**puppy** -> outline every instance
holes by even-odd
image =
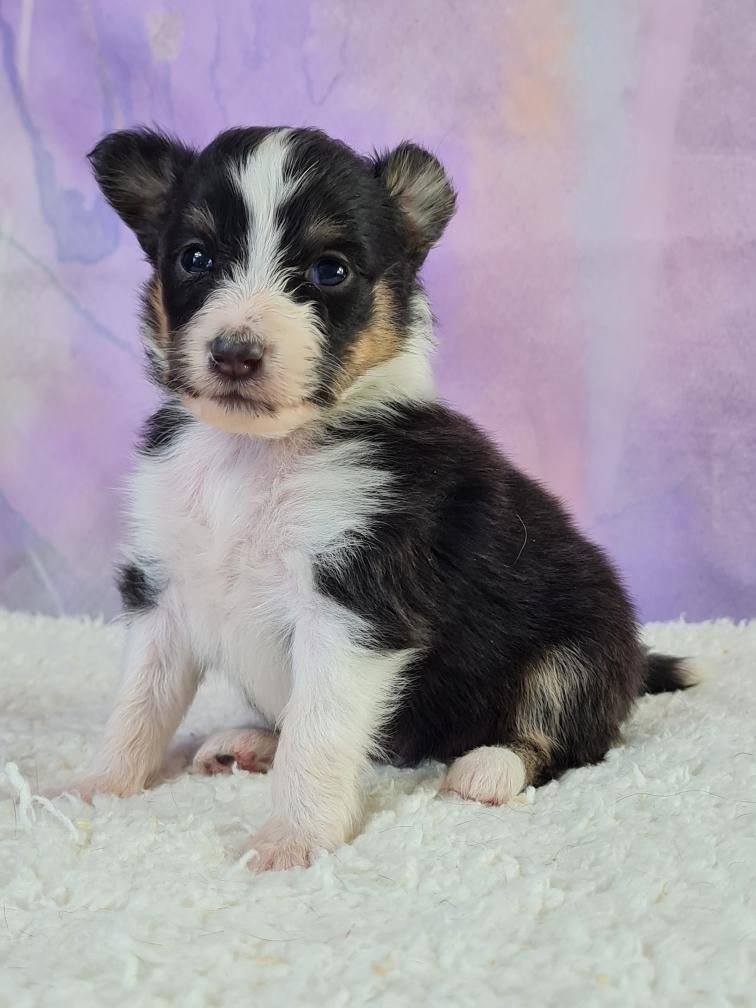
[[[256,870],[307,865],[316,849],[333,850],[359,830],[362,816],[361,774],[371,756],[406,766],[431,758],[448,764],[443,790],[496,805],[565,771],[603,759],[639,694],[685,687],[685,670],[677,659],[646,654],[639,643],[633,608],[606,556],[579,533],[554,497],[513,467],[474,425],[439,401],[431,376],[432,318],[417,272],[455,211],[455,191],[437,159],[411,142],[369,159],[310,129],[254,128],[226,131],[200,153],[151,130],[125,131],[105,136],[89,157],[107,201],[134,232],[153,270],[144,294],[143,336],[150,373],[165,399],[144,430],[130,496],[130,540],[119,583],[129,627],[123,681],[94,773],[75,786],[82,793],[134,794],[156,779],[166,748],[205,673],[215,668],[240,683],[252,708],[248,725],[208,739],[195,761],[206,772],[227,771],[232,762],[263,772],[272,765],[273,816],[250,841]]]

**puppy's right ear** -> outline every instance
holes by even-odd
[[[133,231],[151,263],[156,266],[159,235],[169,192],[176,181],[196,157],[196,152],[175,141],[164,134],[149,130],[123,130],[106,135],[88,155],[97,182],[108,202]]]

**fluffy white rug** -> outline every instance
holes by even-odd
[[[269,812],[270,779],[238,773],[224,778],[181,777],[131,800],[98,797],[94,808],[65,797],[52,805],[31,797],[38,788],[81,766],[102,726],[116,674],[122,631],[90,623],[0,614],[0,845],[0,1004],[22,1008],[35,1005],[264,1006],[474,1006],[754,1005],[756,970],[756,675],[756,624],[658,625],[648,628],[648,639],[662,649],[695,656],[706,679],[694,691],[642,699],[624,741],[601,766],[577,770],[507,807],[495,810],[437,797],[440,767],[404,772],[375,770],[365,831],[349,846],[319,858],[312,869],[253,877],[237,863],[245,838]],[[204,688],[184,727],[192,732],[239,721],[235,700],[217,686]]]

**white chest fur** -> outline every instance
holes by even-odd
[[[242,435],[229,435],[200,424],[191,424],[165,454],[141,459],[132,482],[132,520],[131,553],[136,562],[155,563],[168,583],[160,604],[173,606],[195,660],[205,668],[216,668],[240,684],[267,722],[277,719],[290,692],[289,642],[293,625],[314,599],[313,561],[337,556],[348,533],[365,531],[387,492],[389,476],[371,466],[363,445],[353,442],[314,447],[303,438],[274,441],[253,440]]]

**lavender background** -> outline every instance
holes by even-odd
[[[52,612],[114,612],[110,573],[119,534],[119,485],[130,464],[130,445],[153,397],[140,372],[134,292],[146,272],[135,243],[99,198],[83,157],[103,131],[135,123],[156,123],[200,145],[229,124],[316,124],[364,150],[413,137],[440,153],[461,191],[459,214],[425,272],[440,324],[439,378],[447,397],[482,423],[520,464],[549,483],[572,506],[581,524],[617,558],[645,618],[755,615],[756,215],[756,4],[750,0],[413,0],[174,1],[0,0],[0,341],[0,605]]]

